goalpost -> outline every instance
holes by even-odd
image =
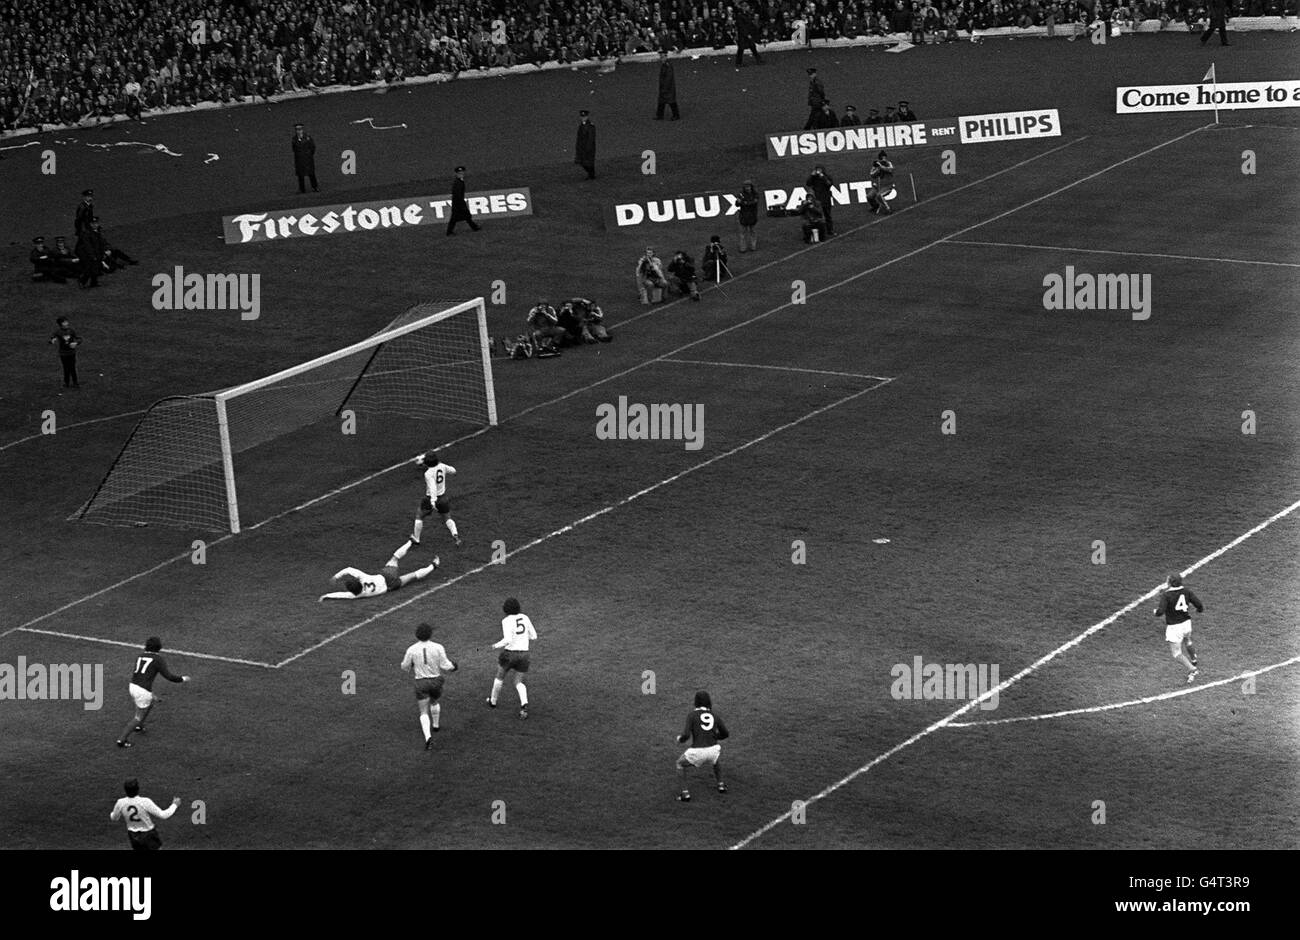
[[[156,524],[240,532],[236,455],[344,412],[391,415],[419,419],[444,418],[495,427],[497,420],[485,304],[482,297],[453,305],[426,303],[413,307],[379,333],[347,347],[265,377],[227,389],[196,395],[169,397],[153,404],[136,426],[93,495],[70,518],[113,525]]]

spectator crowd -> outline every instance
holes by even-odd
[[[563,63],[664,49],[721,48],[736,44],[736,5],[725,0],[576,0],[309,0],[88,0],[63,5],[0,0],[0,131],[139,115],[155,109],[268,98],[297,90],[381,82],[396,83],[411,77],[524,64]],[[750,0],[749,7],[759,43],[791,39],[799,23],[808,41],[903,33],[920,42],[957,38],[958,31],[1119,18],[1195,23],[1206,17],[1200,0],[816,0]],[[1295,15],[1297,0],[1238,0],[1237,15]]]

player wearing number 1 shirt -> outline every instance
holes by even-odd
[[[129,690],[135,706],[135,714],[115,743],[120,748],[131,747],[130,737],[132,733],[145,733],[144,722],[154,706],[154,694],[152,690],[154,679],[160,675],[167,680],[178,683],[189,681],[189,676],[178,676],[171,673],[161,655],[162,645],[159,637],[151,637],[145,642],[144,652],[136,658],[129,686]]]
[[[720,763],[721,742],[730,736],[724,723],[713,711],[709,692],[697,691],[694,698],[694,708],[688,716],[685,729],[677,738],[678,743],[691,743],[678,759],[676,764],[681,782],[681,790],[676,799],[687,803],[691,798],[686,781],[687,768],[711,765],[718,793],[727,793],[727,787],[723,781]]]
[[[1187,683],[1194,682],[1198,674],[1198,661],[1191,637],[1192,624],[1189,606],[1194,607],[1198,613],[1204,612],[1204,606],[1192,591],[1183,585],[1180,574],[1171,574],[1161,593],[1159,603],[1153,612],[1156,617],[1164,616],[1166,624],[1166,637],[1172,656],[1188,669]]]
[[[441,708],[439,701],[442,693],[444,680],[441,671],[456,671],[457,665],[450,660],[441,644],[432,641],[432,626],[422,622],[415,631],[417,641],[407,649],[401,664],[401,669],[412,672],[415,682],[415,694],[426,750],[432,750],[432,734],[439,731]]]

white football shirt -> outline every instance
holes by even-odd
[[[424,474],[428,496],[432,501],[444,495],[446,488],[446,477],[456,473],[455,468],[442,462],[427,469]]]
[[[502,620],[503,648],[512,651],[528,652],[530,640],[537,640],[537,634],[529,617],[523,613],[507,616]]]
[[[413,670],[415,679],[426,679],[439,677],[440,669],[452,670],[455,666],[447,656],[444,648],[441,644],[431,641],[418,641],[407,649],[401,666],[402,670]]]
[[[155,828],[151,817],[155,816],[162,819],[168,819],[175,813],[177,806],[170,806],[167,810],[160,809],[150,798],[139,796],[134,797],[121,797],[116,803],[109,817],[113,822],[125,817],[128,831],[141,832],[151,831]]]

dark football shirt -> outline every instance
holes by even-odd
[[[183,681],[181,677],[173,674],[168,670],[165,660],[160,654],[146,651],[138,655],[130,682],[151,692],[154,679],[159,675],[173,682],[179,682]]]
[[[1190,619],[1188,608],[1189,604],[1199,612],[1204,610],[1203,604],[1199,600],[1185,585],[1174,588],[1167,588],[1162,595],[1156,612],[1157,616],[1164,616],[1167,625],[1180,624]]]
[[[711,747],[730,736],[724,724],[710,709],[699,707],[693,710],[688,717],[685,730],[682,734],[689,736],[693,748],[704,748]]]

